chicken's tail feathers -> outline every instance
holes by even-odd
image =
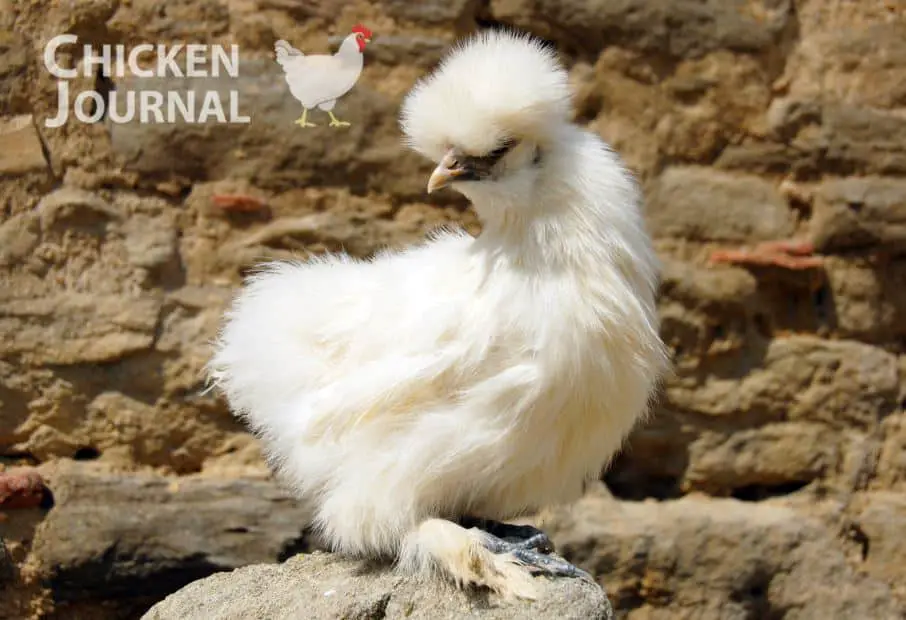
[[[293,47],[286,40],[277,40],[274,47],[277,62],[282,66],[291,59],[304,56],[304,54],[299,50]]]
[[[399,560],[400,567],[411,572],[424,573],[441,572],[460,587],[475,586],[486,587],[496,592],[506,599],[523,599],[532,600],[537,598],[537,591],[534,579],[526,568],[512,555],[491,553],[483,544],[486,534],[476,529],[466,529],[455,523],[441,519],[429,519],[424,521],[405,537]]]

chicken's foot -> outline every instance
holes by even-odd
[[[554,545],[544,532],[530,525],[515,525],[488,519],[483,519],[466,516],[460,519],[460,525],[468,529],[474,527],[479,529],[505,542],[518,544],[527,549],[534,549],[544,553],[550,553],[554,551]]]
[[[313,123],[307,121],[307,114],[308,110],[303,108],[303,112],[300,118],[293,122],[303,128],[312,127],[316,127],[317,125]]]
[[[331,119],[329,126],[334,127],[345,127],[350,126],[350,122],[341,121],[335,117],[332,111],[328,110],[327,112]]]
[[[589,573],[562,559],[527,546],[532,539],[519,542],[507,542],[489,534],[484,544],[486,548],[494,554],[508,554],[512,556],[534,573],[542,573],[554,577],[562,577],[581,578],[594,583],[594,579]]]
[[[544,574],[554,577],[566,577],[579,578],[594,582],[593,578],[589,573],[558,557],[550,555],[554,550],[554,546],[546,534],[530,525],[513,525],[490,520],[465,517],[460,520],[462,527],[474,527],[488,534],[483,545],[491,552],[497,554],[508,554],[529,568],[531,572]]]

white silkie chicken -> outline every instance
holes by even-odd
[[[486,586],[508,597],[535,597],[533,572],[577,576],[583,572],[549,554],[549,541],[537,530],[498,523],[544,506],[578,499],[587,480],[596,479],[645,410],[667,362],[655,312],[656,259],[642,220],[638,187],[603,140],[571,123],[568,78],[552,52],[532,38],[505,32],[486,32],[453,49],[433,75],[419,82],[404,102],[401,124],[411,146],[439,164],[428,181],[429,192],[447,185],[469,197],[484,224],[481,236],[444,232],[421,246],[360,262],[344,256],[269,265],[251,279],[229,310],[210,372],[233,408],[262,438],[273,465],[314,512],[314,527],[336,551],[353,557],[394,559],[402,570],[443,573],[460,585]]]

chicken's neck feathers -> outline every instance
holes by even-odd
[[[605,280],[615,276],[627,282],[652,313],[657,282],[658,263],[642,217],[639,191],[635,182],[606,144],[595,136],[574,127],[569,129],[552,150],[545,174],[538,182],[528,203],[515,204],[505,195],[484,195],[473,203],[483,223],[483,230],[474,246],[475,251],[485,254],[501,268],[520,271],[542,277],[548,274],[572,273],[584,278]]]
[[[336,54],[336,56],[341,58],[350,63],[361,65],[363,64],[363,54],[359,51],[359,47],[354,33],[346,36]]]

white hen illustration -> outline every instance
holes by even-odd
[[[308,111],[316,107],[328,113],[331,119],[329,124],[333,127],[348,126],[349,123],[336,118],[332,111],[338,99],[347,93],[357,82],[363,67],[363,54],[366,43],[371,41],[372,31],[362,25],[355,25],[335,55],[305,55],[284,40],[278,40],[275,44],[276,59],[285,72],[285,78],[292,94],[303,106],[303,114],[294,122],[303,128],[317,126],[307,120]]]

